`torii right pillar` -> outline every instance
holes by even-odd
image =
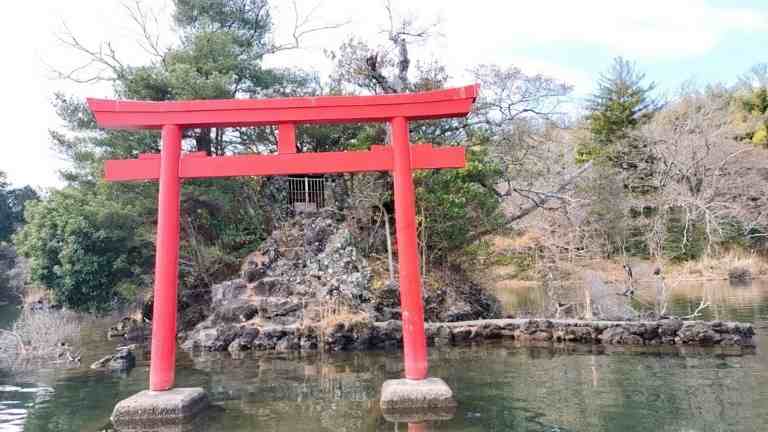
[[[393,174],[396,228],[403,340],[403,352],[405,368],[405,378],[386,381],[382,386],[380,403],[383,410],[412,410],[456,407],[451,388],[440,378],[428,378],[428,365],[421,281],[419,266],[416,225],[415,196],[412,174],[408,121],[403,117],[396,117],[390,121],[393,156]]]

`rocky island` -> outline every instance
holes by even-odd
[[[246,351],[345,350],[395,349],[401,346],[402,338],[397,285],[390,283],[375,284],[368,263],[358,252],[348,229],[329,210],[290,220],[271,235],[260,248],[245,260],[240,277],[213,286],[208,296],[198,296],[183,303],[190,305],[182,314],[183,348],[189,351],[236,352]],[[508,338],[523,343],[578,343],[600,345],[658,346],[716,346],[741,348],[753,346],[754,330],[750,324],[716,321],[685,321],[671,317],[653,321],[602,321],[502,318],[497,300],[477,286],[469,282],[461,286],[425,286],[426,333],[429,345],[450,345]]]

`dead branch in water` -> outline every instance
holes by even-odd
[[[706,298],[702,298],[701,302],[692,314],[688,315],[681,318],[686,320],[695,318],[701,315],[701,312],[705,309],[711,307],[711,303],[706,300]]]

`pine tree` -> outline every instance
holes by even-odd
[[[590,132],[590,139],[578,146],[576,158],[579,162],[594,161],[605,163],[622,175],[624,188],[631,192],[647,193],[652,191],[654,187],[650,180],[653,175],[655,159],[648,141],[630,132],[649,120],[660,108],[660,104],[652,95],[656,87],[655,83],[645,84],[645,74],[637,70],[636,65],[618,56],[607,72],[600,75],[595,93],[589,98],[587,105],[587,121]]]
[[[37,192],[29,186],[17,188],[11,188],[6,179],[6,174],[0,170],[0,243],[10,241],[15,231],[20,227],[24,220],[24,212],[26,203],[40,199]]]
[[[67,185],[30,209],[27,224],[16,237],[17,248],[30,259],[32,278],[52,290],[59,301],[73,308],[96,310],[108,308],[121,298],[130,300],[150,286],[158,184],[151,182],[116,184],[102,181],[103,160],[135,158],[140,153],[159,151],[159,133],[152,131],[98,130],[91,114],[82,100],[57,94],[54,105],[68,130],[50,132],[54,147],[71,162],[71,168],[62,173]],[[285,88],[307,90],[305,76],[298,72],[266,69],[260,63],[272,44],[269,33],[271,25],[267,0],[176,0],[174,18],[178,31],[178,42],[169,48],[148,47],[153,54],[145,64],[136,66],[117,61],[119,53],[104,54],[100,61],[110,71],[116,99],[169,100],[261,97],[265,95],[285,94]],[[182,204],[181,284],[183,288],[198,288],[237,270],[240,257],[254,250],[266,235],[265,219],[259,201],[260,182],[249,177],[217,180],[202,179],[185,182]],[[213,129],[201,128],[185,130],[184,150],[218,155],[268,150],[271,142],[264,128]],[[73,36],[71,46],[85,55],[109,51],[85,51]]]
[[[590,125],[594,140],[598,143],[604,145],[609,145],[625,137],[627,132],[650,118],[659,108],[657,101],[651,96],[656,87],[655,83],[644,85],[645,75],[637,70],[636,65],[623,58],[617,57],[608,72],[600,76],[597,89],[588,102],[588,109],[590,113]]]
[[[591,136],[591,142],[581,144],[577,157],[583,162],[603,157],[611,159],[622,158],[617,154],[621,152],[620,143],[629,136],[630,131],[649,119],[660,108],[660,104],[652,95],[656,87],[656,83],[645,84],[645,74],[637,70],[636,65],[621,57],[617,57],[608,71],[600,75],[595,93],[587,100],[587,120]]]

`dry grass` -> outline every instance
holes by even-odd
[[[500,235],[487,236],[484,240],[488,243],[488,248],[478,265],[468,270],[470,278],[477,283],[485,290],[494,294],[506,304],[505,298],[516,298],[518,294],[540,284],[536,271],[536,252],[540,242],[539,236],[535,233],[529,231],[518,234]]]
[[[658,264],[663,270],[663,274],[667,279],[680,281],[717,280],[725,280],[729,278],[729,272],[736,268],[744,268],[749,270],[754,278],[763,278],[768,277],[768,260],[757,255],[745,253],[730,252],[717,257],[704,257],[698,260],[677,264],[662,262]],[[597,272],[607,283],[621,283],[626,280],[626,273],[622,266],[624,261],[618,259],[586,259],[560,263],[564,279],[574,279],[585,270]],[[655,281],[655,277],[651,275],[657,264],[648,260],[636,259],[631,259],[630,264],[633,269],[636,284]]]
[[[568,262],[564,261],[560,263],[560,269],[563,279],[581,282],[581,277],[585,271],[591,271],[599,274],[604,282],[612,283],[624,281],[627,276],[622,266],[622,262],[618,260],[598,259],[579,259],[572,262]]]
[[[684,263],[676,266],[672,266],[669,270],[674,277],[683,280],[722,280],[727,279],[730,269],[741,268],[749,270],[754,278],[763,278],[768,276],[768,261],[754,254],[741,253],[735,252],[730,252],[718,257],[705,257],[698,260]]]
[[[319,307],[315,307],[313,311],[305,310],[300,326],[312,333],[317,331],[318,343],[321,347],[325,346],[326,337],[331,333],[340,325],[350,329],[366,326],[371,323],[371,318],[365,311],[356,311],[340,300],[337,300],[331,303],[326,303]]]
[[[533,288],[541,285],[541,282],[527,280],[507,279],[505,280],[499,280],[493,283],[493,289],[500,291],[505,291],[518,292],[522,293],[527,292]]]
[[[49,291],[42,287],[36,286],[25,286],[25,292],[23,301],[25,305],[27,305],[41,301],[49,303],[51,302],[50,291]]]
[[[0,350],[17,367],[33,366],[40,363],[53,363],[70,364],[79,362],[79,355],[81,328],[81,321],[78,315],[69,311],[47,310],[34,311],[24,310],[14,325],[12,331],[3,331]]]
[[[14,325],[13,330],[21,338],[29,353],[45,354],[48,350],[55,349],[63,344],[77,348],[80,344],[80,333],[81,325],[79,317],[74,312],[49,310],[39,311],[31,311],[25,310]]]
[[[371,272],[372,278],[372,289],[375,290],[382,288],[389,282],[389,272],[387,258],[375,255],[372,255],[366,259]],[[398,275],[394,275],[395,281]]]
[[[527,231],[519,235],[503,236],[499,235],[487,237],[487,239],[495,251],[523,251],[536,248],[540,243],[540,236],[531,231]]]
[[[555,294],[559,302],[599,305],[604,298],[612,300],[623,298],[615,295],[629,288],[640,286],[664,287],[663,292],[655,295],[665,301],[677,285],[713,280],[747,280],[751,278],[768,278],[768,258],[741,251],[728,251],[718,256],[705,257],[695,261],[678,264],[663,260],[659,262],[630,257],[626,261],[620,257],[612,259],[577,257],[561,257],[550,262],[536,259],[539,240],[535,233],[520,234],[489,236],[487,255],[472,272],[472,278],[488,291],[494,293],[502,302],[506,311],[516,314],[529,313],[533,303],[540,300],[532,298],[529,292],[542,290],[536,288],[549,277],[557,287]],[[585,272],[599,275],[602,285],[609,289],[611,296],[585,289],[585,283],[582,279]],[[575,312],[586,317],[599,315],[601,310],[586,308]],[[665,302],[650,298],[651,304],[656,306],[657,312],[665,309]],[[625,262],[630,265],[634,278],[630,280],[623,266]],[[534,269],[526,269],[531,263],[523,260],[524,255],[532,259]],[[656,273],[657,268],[661,269],[661,278]]]
[[[332,303],[329,303],[323,306],[320,311],[320,319],[316,323],[322,331],[328,331],[334,328],[337,324],[341,323],[350,326],[360,323],[366,323],[370,322],[370,317],[365,311],[355,311],[342,301],[338,300]]]

